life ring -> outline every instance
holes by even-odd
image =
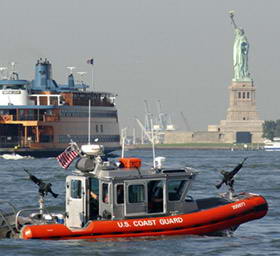
[[[9,121],[10,120],[10,116],[6,115],[4,115],[3,118],[4,121]]]

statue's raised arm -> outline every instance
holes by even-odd
[[[234,29],[237,29],[238,28],[234,20],[234,11],[232,10],[230,11],[229,12],[231,21],[234,27]]]

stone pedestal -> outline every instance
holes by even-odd
[[[241,141],[237,141],[242,135],[251,134],[251,143],[263,143],[262,133],[263,133],[262,125],[264,121],[260,120],[258,113],[256,110],[256,90],[252,80],[242,81],[234,81],[234,79],[229,87],[229,107],[227,111],[226,120],[221,120],[219,128],[220,128],[220,132],[224,134],[224,143],[235,143]]]

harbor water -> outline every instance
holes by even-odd
[[[236,191],[246,191],[263,195],[267,199],[269,206],[268,214],[264,218],[241,225],[233,235],[228,237],[184,236],[115,239],[91,240],[51,241],[30,240],[26,241],[18,239],[0,239],[0,255],[42,255],[46,256],[61,255],[74,256],[81,255],[161,255],[224,255],[237,256],[248,255],[280,255],[280,152],[250,151],[210,150],[194,150],[174,149],[165,150],[157,150],[156,155],[166,157],[165,166],[189,166],[197,169],[199,173],[193,185],[190,195],[195,198],[200,198],[217,195],[217,193],[224,192],[225,188],[217,190],[215,186],[221,179],[220,170],[231,170],[245,157],[249,157],[234,181]],[[59,167],[55,158],[9,160],[0,158],[0,200],[9,200],[19,208],[38,207],[38,187],[30,181],[23,169],[27,169],[37,177],[52,183],[52,190],[60,195],[56,199],[48,195],[46,202],[52,211],[58,212],[64,210],[65,184],[65,177],[74,169],[74,165],[65,171]],[[152,166],[152,155],[151,150],[145,150],[129,150],[125,155],[142,158],[143,165]]]

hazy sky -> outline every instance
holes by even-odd
[[[250,43],[249,60],[249,70],[257,88],[257,106],[261,119],[267,120],[280,118],[279,113],[280,49],[279,20],[280,0],[265,1],[223,0],[79,0],[50,0],[46,1],[36,0],[1,0],[1,17],[0,64],[4,65],[15,60],[22,79],[33,79],[34,65],[38,57],[48,58],[53,64],[53,72],[55,80],[60,83],[65,83],[67,73],[66,66],[76,66],[78,71],[87,71],[86,81],[91,83],[90,66],[85,62],[92,55],[96,61],[94,74],[97,90],[110,91],[118,94],[117,102],[121,126],[137,127],[133,117],[144,118],[144,99],[148,100],[152,111],[156,112],[156,101],[161,100],[163,111],[172,114],[172,119],[177,127],[184,129],[183,121],[179,113],[184,111],[192,130],[207,130],[207,124],[216,124],[225,117],[228,104],[228,87],[233,76],[232,59],[232,52],[234,36],[233,28],[230,22],[228,10],[236,10],[236,25],[243,27]]]

